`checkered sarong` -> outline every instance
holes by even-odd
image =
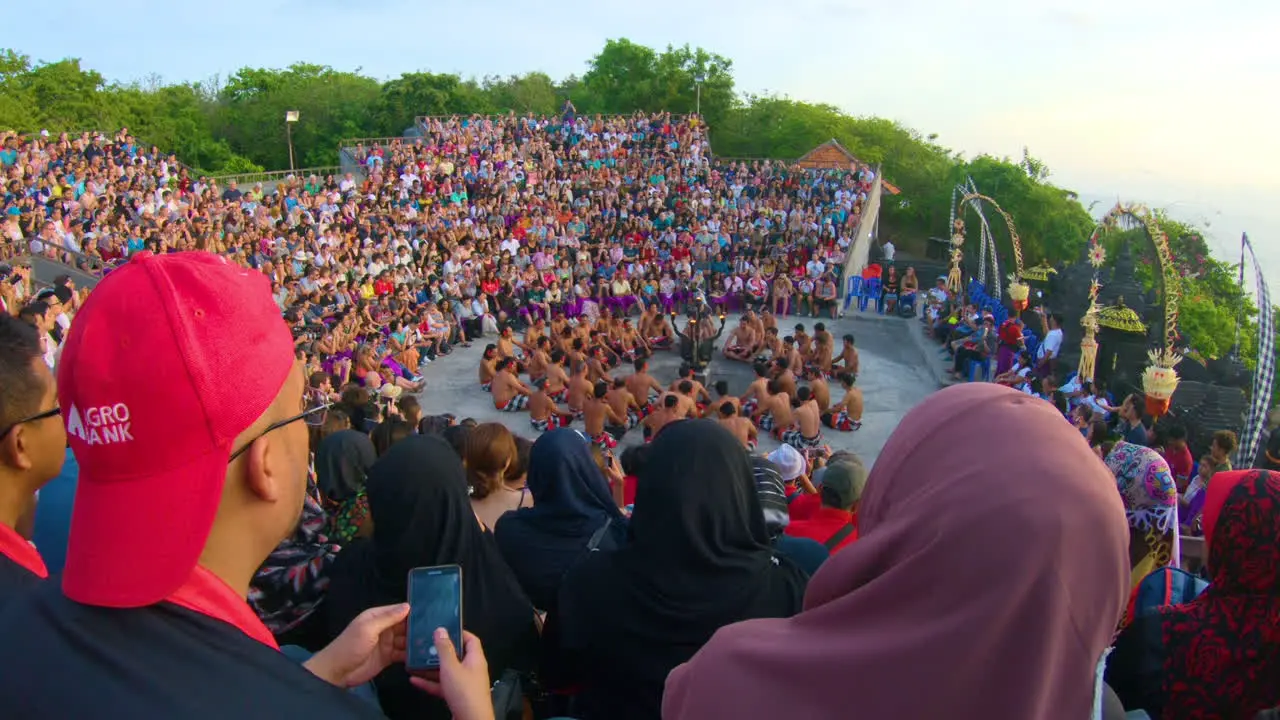
[[[1272,306],[1262,268],[1258,262],[1248,238],[1246,234],[1242,238],[1242,245],[1254,264],[1259,308],[1258,326],[1259,332],[1257,361],[1252,387],[1251,403],[1240,438],[1240,443],[1234,463],[1234,467],[1252,467],[1269,408],[1275,371],[1274,350],[1274,331]]]

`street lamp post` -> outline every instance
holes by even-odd
[[[286,111],[285,117],[287,142],[289,153],[290,169],[292,172],[295,168],[294,151],[291,136],[291,126],[299,120],[300,112],[295,110]]]
[[[705,81],[705,76],[700,72],[694,76],[696,92],[696,97],[695,114],[699,116],[701,115],[700,108],[700,92],[702,83]]]

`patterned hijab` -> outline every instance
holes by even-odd
[[[1125,442],[1118,442],[1104,461],[1115,477],[1130,527],[1145,534],[1150,552],[1146,559],[1135,568],[1133,582],[1137,582],[1149,572],[1166,565],[1180,567],[1180,540],[1178,532],[1177,490],[1168,464],[1160,454],[1150,448]]]
[[[1175,720],[1195,718],[1252,718],[1257,712],[1280,703],[1280,656],[1275,649],[1280,643],[1280,508],[1280,473],[1255,470],[1218,473],[1208,491],[1205,531],[1209,546],[1207,563],[1211,579],[1210,588],[1190,603],[1161,609],[1161,631],[1166,660],[1163,669],[1164,718]]]

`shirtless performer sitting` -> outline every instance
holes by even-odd
[[[583,412],[587,399],[593,391],[593,383],[588,379],[585,361],[572,366],[572,374],[567,385],[566,402],[570,411],[579,419],[583,417]]]
[[[856,376],[859,372],[859,358],[857,350],[855,346],[855,340],[853,334],[845,334],[843,337],[843,345],[841,353],[832,362],[832,373],[846,372]]]
[[[777,379],[768,381],[764,394],[761,398],[753,420],[759,429],[769,433],[777,428],[790,428],[794,419],[789,395]]]
[[[672,382],[667,390],[683,392],[680,388],[683,382],[688,381],[691,385],[691,390],[686,393],[696,405],[700,414],[706,403],[710,402],[711,398],[704,385],[699,381],[695,379],[695,373],[693,367],[687,364],[681,364],[679,371],[679,376],[677,380]]]
[[[652,352],[646,340],[633,325],[630,317],[622,319],[619,341],[622,356],[632,360],[651,356]]]
[[[614,380],[606,395],[606,400],[616,413],[625,419],[622,424],[628,430],[638,425],[643,415],[642,408],[638,400],[629,390],[625,379],[619,378]]]
[[[834,345],[833,337],[827,329],[823,322],[819,322],[814,325],[813,339],[816,341],[819,337],[825,336],[829,348]]]
[[[806,356],[811,353],[811,344],[812,338],[807,334],[803,323],[800,323],[795,326],[792,336],[794,339],[794,343],[802,356]]]
[[[829,385],[826,379],[822,376],[814,371],[806,372],[805,378],[812,394],[818,405],[820,413],[825,413],[830,407],[831,398]]]
[[[565,369],[568,365],[565,352],[556,350],[551,353],[546,370],[546,390],[549,397],[556,403],[565,402],[569,378]]]
[[[758,343],[754,330],[745,318],[739,320],[739,325],[732,331],[722,350],[722,354],[728,359],[743,362],[750,362],[754,357],[754,349]]]
[[[531,425],[537,431],[542,432],[570,426],[574,419],[574,413],[561,410],[547,392],[547,386],[548,382],[546,378],[540,378],[532,381],[533,392],[530,396],[528,407],[530,414]]]
[[[782,341],[778,334],[778,329],[775,327],[766,329],[765,336],[761,345],[760,352],[760,356],[756,359],[765,358],[771,359],[778,357],[784,353],[784,346]]]
[[[696,419],[701,416],[705,408],[704,404],[697,402],[697,392],[695,386],[695,381],[685,379],[677,382],[674,391],[676,395],[680,398],[681,410],[684,414],[683,416],[689,419]]]
[[[754,417],[761,402],[766,397],[770,371],[771,366],[767,363],[757,362],[753,367],[756,376],[744,394],[739,398],[741,410],[744,414]]]
[[[822,423],[832,429],[843,431],[855,431],[861,428],[862,424],[863,404],[863,397],[861,389],[855,386],[856,376],[851,373],[840,373],[839,380],[845,392],[843,398],[822,415]]]
[[[588,371],[588,378],[593,382],[602,382],[611,383],[613,379],[609,372],[606,357],[607,350],[602,346],[596,346],[592,353],[587,355],[586,360]]]
[[[780,388],[791,397],[796,394],[797,386],[797,380],[795,375],[792,371],[790,364],[786,359],[780,358],[774,362],[773,378],[780,382]]]
[[[786,360],[788,367],[803,367],[804,357],[799,350],[795,338],[791,336],[786,336],[782,342],[782,352],[770,359],[776,360],[780,358]]]
[[[733,407],[735,415],[738,414],[741,408],[738,397],[730,394],[729,391],[728,382],[724,380],[719,380],[712,385],[716,393],[716,397],[714,401],[709,404],[702,414],[703,418],[714,418],[720,407],[725,402],[729,402]]]
[[[544,336],[539,336],[536,340],[533,352],[529,354],[528,369],[528,374],[531,381],[537,379],[546,377],[548,365],[550,364],[550,347],[551,343],[549,338]]]
[[[628,389],[641,405],[643,414],[647,414],[652,405],[652,401],[662,394],[663,389],[660,383],[648,373],[648,361],[644,359],[637,359],[634,363],[635,372],[627,377],[625,381]]]
[[[515,373],[515,361],[509,358],[503,358],[497,362],[497,372],[491,385],[491,391],[496,409],[508,412],[518,412],[526,409],[529,403],[530,389],[521,381]]]
[[[823,377],[828,377],[832,369],[832,352],[829,334],[815,336],[813,345],[814,349],[813,355],[805,367],[806,370],[811,370]]]
[[[587,398],[583,412],[585,431],[591,442],[606,451],[611,450],[616,447],[619,440],[626,431],[626,417],[618,414],[608,402],[606,398],[609,388],[609,384],[602,381],[595,384],[591,396]]]
[[[650,442],[659,431],[668,424],[677,420],[684,419],[679,414],[679,397],[671,392],[662,396],[656,404],[657,406],[642,422],[645,443]]]
[[[522,348],[518,347],[518,343],[513,339],[511,326],[507,325],[502,328],[500,335],[496,343],[497,353],[499,357],[515,361],[515,366],[514,373],[520,374],[526,371],[521,362],[524,358],[524,353]]]
[[[610,369],[618,366],[621,359],[619,354],[609,347],[609,339],[606,333],[593,329],[590,333],[588,343],[588,356],[594,356],[600,359],[604,366]]]
[[[817,403],[808,387],[801,387],[797,391],[793,425],[787,428],[779,426],[775,433],[779,440],[803,452],[822,450],[823,440]]]
[[[732,433],[750,452],[756,450],[758,430],[749,418],[741,416],[737,413],[735,404],[730,400],[726,399],[718,405],[716,421]]]
[[[489,343],[484,349],[479,365],[479,380],[481,389],[488,393],[491,389],[491,385],[496,374],[496,365],[499,360],[495,344]]]
[[[641,331],[651,349],[669,349],[675,346],[676,335],[666,316],[654,310],[652,317],[646,323],[642,320]]]

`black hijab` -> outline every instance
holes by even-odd
[[[598,550],[613,550],[626,543],[627,521],[618,509],[602,473],[594,461],[587,439],[576,429],[561,429],[542,434],[531,449],[526,485],[535,505],[504,514],[496,524],[494,532],[498,547],[536,607],[548,610],[554,605],[563,575],[587,552],[592,537],[608,523],[598,546]]]
[[[346,547],[335,562],[327,602],[330,633],[335,636],[357,615],[368,608],[406,601],[408,571],[417,567],[457,564],[463,567],[463,625],[482,640],[490,670],[495,679],[505,669],[531,670],[539,641],[534,624],[534,610],[496,548],[491,535],[482,529],[471,508],[462,462],[445,441],[435,437],[414,435],[394,445],[370,470],[367,491],[374,528],[372,539],[359,539]],[[391,718],[450,717],[443,703],[409,685],[403,666],[395,665],[376,678],[383,711]]]
[[[317,448],[315,463],[318,487],[328,501],[342,503],[354,496],[365,486],[366,474],[378,457],[368,435],[354,430],[341,430],[326,437]]]
[[[693,420],[670,424],[653,441],[649,460],[640,474],[628,545],[618,550],[591,554],[570,570],[563,583],[553,624],[565,672],[584,685],[579,715],[584,718],[658,718],[660,713],[663,682],[671,669],[688,660],[722,626],[751,618],[791,616],[801,609],[807,575],[790,561],[773,553],[760,506],[749,457],[738,441],[714,420]]]

